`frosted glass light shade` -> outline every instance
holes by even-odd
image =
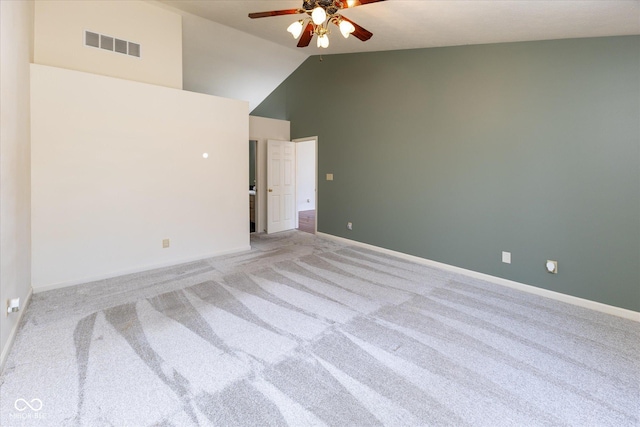
[[[327,35],[325,34],[326,35],[322,35],[318,36],[317,45],[320,48],[327,48],[329,45],[329,39]]]
[[[348,38],[349,35],[355,31],[355,27],[349,22],[345,20],[342,20],[339,25],[339,28],[344,38]]]
[[[294,39],[297,39],[300,35],[303,29],[302,21],[296,21],[290,25],[287,29],[287,31],[291,33]]]
[[[326,18],[326,14],[325,10],[321,7],[317,6],[312,12],[311,16],[313,21],[315,25],[320,25],[324,22]]]

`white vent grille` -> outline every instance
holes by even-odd
[[[84,35],[84,45],[88,47],[97,48],[117,53],[140,58],[141,56],[141,44],[117,38],[111,36],[85,30]]]

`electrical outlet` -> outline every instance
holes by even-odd
[[[511,254],[512,253],[503,251],[502,254],[502,262],[507,264],[511,264]]]
[[[326,180],[329,181],[333,181],[334,178],[332,173],[327,173],[326,176]]]
[[[15,299],[11,299],[7,300],[7,315],[16,312],[18,312],[20,308],[20,299],[18,298],[13,298]]]
[[[545,265],[547,272],[551,273],[552,274],[557,274],[558,270],[558,262],[553,260],[547,260]]]
[[[346,227],[347,227],[348,230],[352,230],[353,229],[353,225],[352,222],[348,222]]]
[[[170,239],[163,239],[162,242],[162,247],[165,248],[169,248],[170,246]]]

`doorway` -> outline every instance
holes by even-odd
[[[266,166],[266,187],[260,191],[264,196],[266,203],[266,226],[265,230],[268,234],[288,230],[296,229],[315,234],[317,230],[318,207],[317,202],[317,165],[318,137],[306,137],[291,141],[267,140],[266,151],[263,162]]]
[[[256,200],[257,196],[256,189],[257,151],[257,140],[250,140],[249,143],[249,215],[250,233],[254,233],[256,230],[256,211],[257,205]]]
[[[316,234],[317,228],[317,137],[309,137],[294,140],[296,148],[296,228],[301,231]]]

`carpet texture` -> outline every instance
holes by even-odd
[[[1,426],[189,426],[193,425],[242,426],[639,426],[640,420],[640,324],[373,252],[297,231],[253,237],[249,252],[111,279],[34,295],[1,378],[0,393]]]

